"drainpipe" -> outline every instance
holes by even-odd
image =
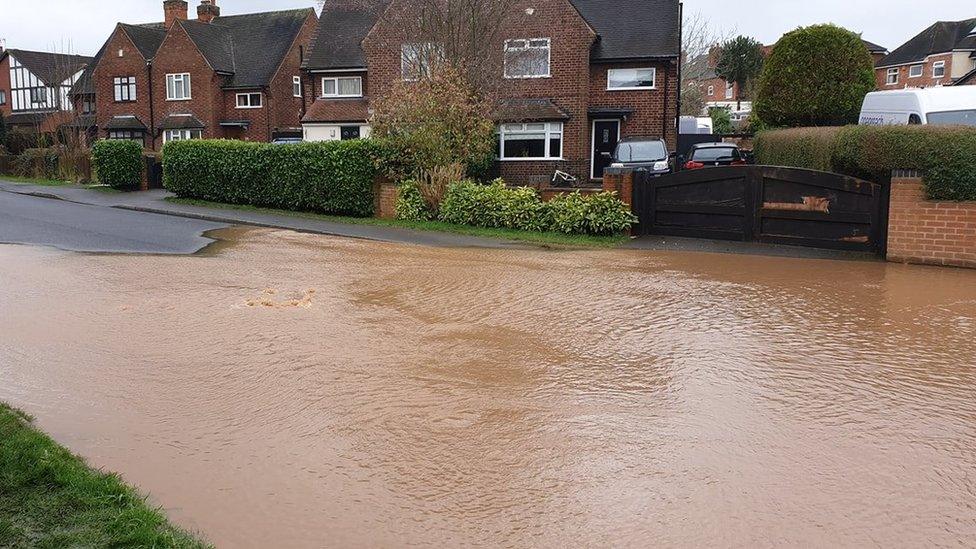
[[[669,78],[670,66],[667,66],[665,71],[664,80],[664,92],[662,114],[662,139],[666,139],[666,133],[668,126],[668,111],[669,89]]]
[[[676,140],[675,147],[677,153],[677,142],[680,131],[680,113],[683,79],[683,56],[685,52],[683,50],[683,12],[684,4],[679,2],[679,49],[677,63],[676,109],[675,128],[675,136]]]
[[[150,121],[149,132],[150,130],[151,149],[155,151],[156,134],[155,131],[154,105],[153,96],[153,75],[152,66],[153,68],[152,59],[147,62],[148,92]]]

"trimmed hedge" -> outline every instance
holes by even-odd
[[[365,217],[373,215],[374,209],[373,183],[377,172],[377,160],[383,154],[383,145],[372,140],[357,140],[277,145],[225,140],[192,140],[167,143],[163,150],[164,186],[179,196],[212,201],[283,209]]]
[[[142,147],[134,141],[120,140],[99,140],[92,148],[92,165],[100,182],[115,189],[126,190],[138,188],[142,177]]]
[[[628,206],[619,200],[615,193],[608,192],[586,195],[577,192],[559,197],[544,203],[534,189],[523,187],[507,187],[502,180],[497,180],[486,186],[469,180],[451,184],[438,212],[429,212],[414,182],[405,182],[400,188],[396,210],[399,219],[422,221],[436,219],[448,223],[489,228],[502,228],[541,232],[559,232],[568,234],[615,235],[629,229],[636,220]]]
[[[917,170],[924,173],[924,185],[928,198],[933,200],[966,201],[976,200],[976,128],[924,126],[846,126],[831,128],[801,128],[761,132],[755,139],[754,147],[757,163],[830,171],[867,179],[887,176],[892,170]]]

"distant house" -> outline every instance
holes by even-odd
[[[502,97],[495,115],[499,139],[498,162],[500,174],[512,183],[528,185],[548,184],[555,170],[566,171],[584,182],[600,180],[619,139],[630,135],[666,138],[672,148],[676,145],[677,93],[680,23],[678,0],[540,0],[519,10],[527,15],[501,32],[505,37],[492,46],[506,59],[505,67],[498,67],[497,82]],[[368,135],[372,99],[383,96],[395,83],[416,80],[417,64],[408,62],[421,56],[416,44],[400,44],[391,22],[407,0],[362,0],[358,2],[327,2],[320,18],[319,30],[305,65],[306,112],[302,122],[306,140],[352,139]]]
[[[32,128],[43,133],[53,132],[61,122],[71,117],[60,114],[72,112],[73,105],[69,97],[70,90],[91,62],[91,57],[14,49],[0,50],[0,112],[8,126]]]
[[[962,21],[948,22],[937,22],[878,62],[876,66],[876,76],[879,90],[918,87],[927,87],[960,84],[974,84],[973,73],[976,68],[976,18]]]
[[[151,149],[159,149],[168,141],[202,138],[224,138],[266,142],[278,137],[301,136],[300,121],[304,106],[300,67],[317,24],[313,8],[223,16],[216,0],[201,0],[195,21],[188,18],[188,2],[181,0],[163,0],[164,22],[136,25],[119,23],[96,57],[92,70],[84,74],[71,93],[77,105],[94,99],[94,117],[98,135],[105,138],[134,140]]]

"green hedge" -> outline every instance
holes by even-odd
[[[628,230],[636,220],[628,206],[619,200],[615,193],[608,192],[586,195],[576,192],[559,197],[544,203],[534,189],[522,187],[508,187],[499,179],[485,186],[469,180],[451,184],[437,212],[429,212],[414,182],[407,182],[401,185],[396,209],[398,218],[415,221],[438,220],[448,223],[489,228],[503,228],[541,232],[559,232],[569,234],[614,235]]]
[[[120,140],[99,140],[92,148],[92,165],[100,182],[120,190],[134,189],[138,187],[142,177],[143,166],[142,155],[142,147],[134,141]]]
[[[163,156],[165,187],[181,197],[292,210],[367,217],[374,212],[373,185],[382,145],[371,140],[357,140],[277,145],[218,140],[173,141],[164,147]]]
[[[892,170],[917,170],[924,173],[924,183],[928,198],[935,200],[966,201],[976,200],[976,128],[923,126],[846,126],[831,128],[801,128],[761,132],[755,139],[754,147],[757,163],[830,171],[868,179],[887,176]]]

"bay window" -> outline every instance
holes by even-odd
[[[547,38],[537,38],[535,39],[520,39],[506,40],[504,48],[504,76],[509,79],[532,78],[550,78],[551,52],[551,40]]]
[[[198,139],[202,138],[202,129],[174,129],[172,130],[166,130],[163,135],[165,142]]]
[[[189,73],[182,73],[178,74],[166,74],[166,100],[171,101],[187,100],[191,99],[191,78]]]
[[[549,160],[562,158],[563,124],[559,122],[543,123],[509,123],[501,125],[498,132],[499,140],[499,159],[504,160]]]

